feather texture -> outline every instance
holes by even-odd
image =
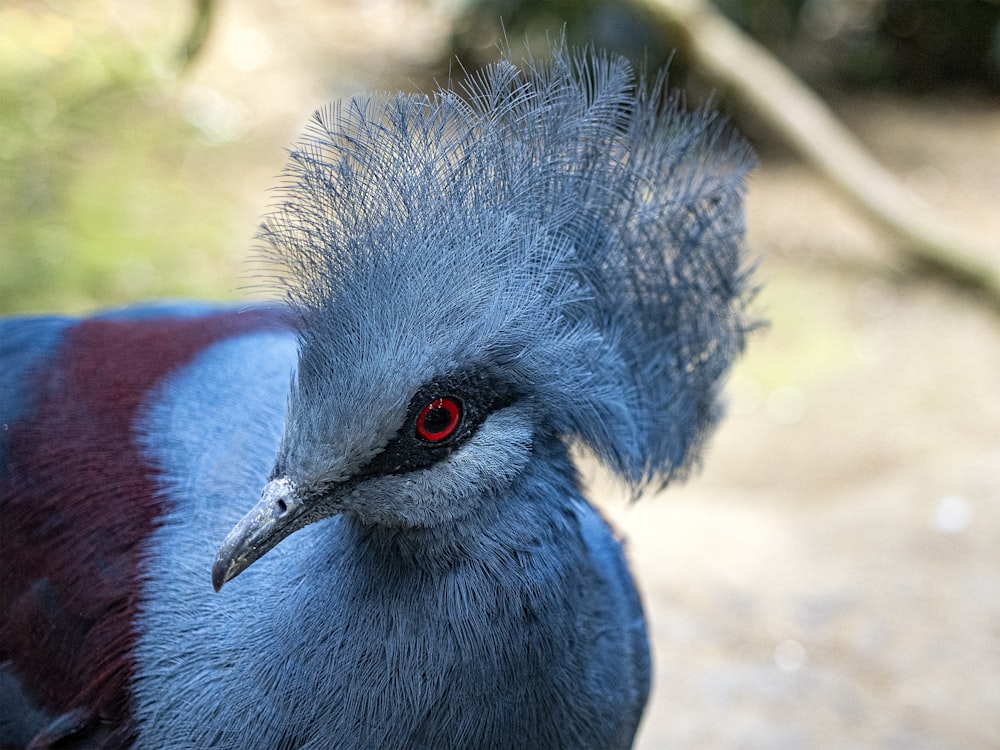
[[[463,95],[445,88],[432,95],[357,100],[317,112],[306,136],[292,152],[280,192],[281,199],[260,232],[286,299],[303,313],[305,345],[321,348],[367,328],[353,313],[385,315],[420,341],[450,339],[450,353],[437,362],[488,359],[529,384],[560,434],[581,439],[634,487],[683,474],[696,458],[718,417],[718,383],[753,325],[744,312],[748,293],[742,248],[744,180],[754,161],[750,148],[709,112],[688,113],[665,89],[665,78],[638,81],[626,59],[599,54],[575,55],[560,46],[550,64],[533,63],[525,76],[507,59],[470,78]]]

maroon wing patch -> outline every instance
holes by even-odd
[[[226,312],[188,317],[86,320],[68,328],[54,356],[30,373],[32,402],[28,412],[7,428],[0,481],[0,661],[7,678],[6,692],[24,692],[19,697],[46,719],[28,747],[46,747],[63,738],[58,747],[128,747],[133,741],[128,685],[133,672],[134,620],[140,601],[143,547],[165,509],[151,467],[145,465],[133,436],[137,419],[152,387],[211,343],[247,332],[284,327],[275,311]]]

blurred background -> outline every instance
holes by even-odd
[[[677,39],[640,5],[608,0],[169,0],[5,0],[0,5],[0,313],[81,312],[158,297],[244,300],[244,260],[286,152],[313,110],[333,99],[376,90],[428,91],[459,71],[456,55],[471,69],[495,59],[504,32],[516,52],[524,44],[539,53],[564,29],[571,43],[595,42],[655,68],[672,57],[670,82],[685,89],[693,107],[710,100],[753,140],[763,161],[749,188],[749,242],[763,286],[755,306],[771,325],[756,335],[728,384],[730,412],[693,480],[631,506],[599,467],[581,466],[593,495],[623,531],[646,602],[657,659],[654,692],[639,740],[639,748],[1000,748],[1000,314],[976,296],[901,265],[894,240],[860,216],[762,122],[700,75]],[[977,0],[720,0],[716,6],[802,78],[923,203],[996,248],[1000,230],[1000,3]],[[1000,268],[1000,255],[979,259]]]

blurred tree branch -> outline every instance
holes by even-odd
[[[1000,249],[986,245],[915,199],[911,192],[890,172],[880,164],[840,122],[824,102],[767,51],[719,13],[708,0],[634,0],[668,25],[676,36],[681,51],[705,75],[724,87],[745,107],[763,120],[870,218],[889,231],[899,243],[899,249],[908,264],[934,272],[955,285],[978,292],[995,309],[1000,312],[1000,275],[991,263],[1000,257]]]
[[[195,60],[203,49],[211,27],[215,4],[214,0],[194,0],[194,15],[186,37],[179,51],[179,61],[182,69],[188,68]]]

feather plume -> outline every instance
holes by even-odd
[[[523,73],[507,58],[471,77],[460,89],[442,88],[432,95],[357,98],[317,112],[300,144],[291,152],[279,201],[260,231],[281,292],[301,316],[302,347],[328,347],[330,342],[355,341],[363,358],[366,332],[381,317],[405,328],[405,337],[435,350],[428,362],[487,362],[521,385],[549,426],[568,440],[581,440],[636,490],[684,474],[696,460],[719,415],[719,382],[754,324],[746,314],[749,291],[744,249],[744,180],[754,161],[750,148],[709,111],[689,112],[667,90],[664,74],[650,82],[622,58],[598,53],[574,53],[559,44],[548,63],[530,61]]]

